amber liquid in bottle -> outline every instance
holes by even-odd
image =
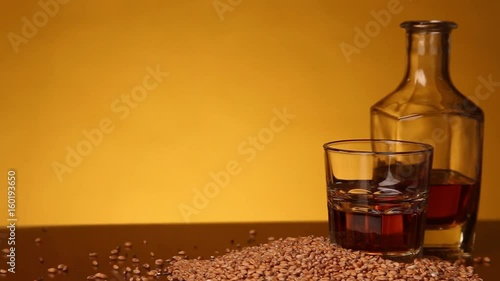
[[[430,182],[430,191],[428,201],[427,217],[426,224],[428,229],[433,229],[452,228],[461,225],[466,222],[469,218],[477,216],[477,208],[475,208],[475,202],[478,202],[479,188],[477,184],[472,180],[457,172],[446,170],[441,170],[437,169],[432,172]]]

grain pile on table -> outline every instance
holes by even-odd
[[[247,247],[237,251],[232,251],[224,255],[207,260],[195,259],[185,259],[185,256],[175,256],[167,269],[167,280],[177,281],[186,280],[192,281],[223,280],[322,280],[402,280],[406,281],[419,280],[483,280],[473,272],[473,267],[454,264],[448,262],[425,259],[417,260],[413,263],[400,263],[387,260],[358,251],[347,250],[330,244],[327,238],[320,237],[301,237],[281,239],[257,246]]]

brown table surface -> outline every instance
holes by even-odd
[[[155,259],[161,258],[165,259],[169,258],[180,250],[184,250],[191,257],[216,255],[218,250],[222,254],[228,248],[248,245],[249,230],[253,229],[257,231],[257,243],[265,242],[269,236],[278,237],[317,235],[328,236],[328,227],[326,222],[315,222],[313,223],[250,223],[228,224],[187,224],[88,226],[18,228],[15,233],[16,248],[15,273],[0,274],[0,280],[36,280],[41,277],[45,280],[86,280],[87,276],[100,272],[105,273],[109,280],[126,280],[113,271],[109,259],[110,251],[121,245],[121,253],[127,253],[128,259],[121,263],[120,267],[132,266],[131,258],[135,254],[140,260],[140,264],[146,263],[153,264]],[[488,256],[492,260],[489,266],[481,265],[476,267],[476,272],[486,281],[500,280],[500,269],[496,266],[500,261],[500,221],[479,221],[474,256]],[[59,272],[53,275],[48,274],[47,268],[56,267],[60,264],[68,265],[68,273]],[[3,228],[0,232],[0,248],[8,248],[6,236],[8,232]],[[98,267],[92,266],[90,252],[98,253]],[[0,269],[8,269],[6,254],[2,254]],[[122,245],[126,242],[132,242],[132,247],[128,250]],[[41,238],[40,244],[35,243],[35,238]],[[155,257],[150,257],[150,252],[155,252]],[[40,262],[40,256],[44,261]]]

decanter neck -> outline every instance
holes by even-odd
[[[457,26],[451,22],[424,21],[420,22],[406,22],[401,25],[407,29],[407,48],[408,64],[405,79],[407,83],[419,84],[423,86],[437,80],[441,80],[450,81],[448,65],[449,65],[449,41],[451,29]]]

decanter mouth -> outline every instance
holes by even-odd
[[[414,21],[406,21],[400,24],[401,27],[406,29],[407,31],[427,33],[425,32],[449,32],[453,29],[457,28],[459,26],[454,22],[450,21],[436,20],[418,20]]]

